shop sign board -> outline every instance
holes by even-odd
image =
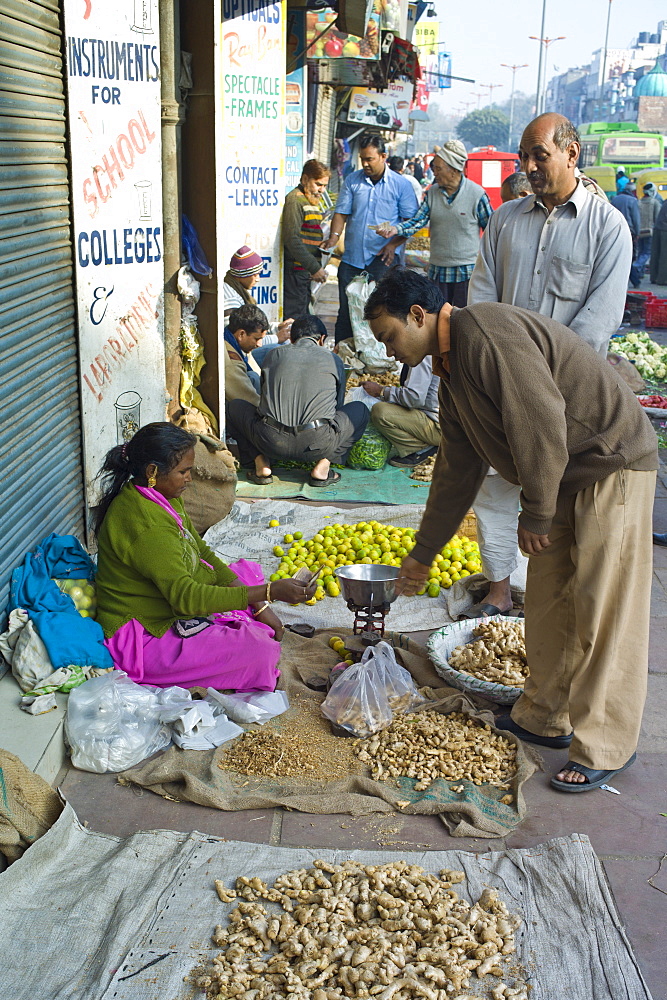
[[[220,283],[237,248],[247,245],[262,256],[264,263],[259,282],[253,287],[253,296],[271,321],[279,319],[282,295],[280,222],[285,191],[285,129],[286,51],[285,42],[286,0],[267,4],[261,0],[223,0],[219,59],[220,91],[217,107],[216,147],[218,206],[217,231],[218,275]]]
[[[366,126],[377,126],[386,130],[406,132],[410,132],[409,114],[413,100],[414,84],[408,81],[398,81],[388,84],[385,90],[381,92],[366,88],[355,87],[351,90],[347,121]]]
[[[90,504],[97,502],[93,481],[109,448],[129,440],[141,425],[166,418],[163,298],[163,241],[161,184],[161,111],[158,0],[119,0],[110,6],[97,0],[64,0],[65,41],[71,163],[71,181],[85,481]]]
[[[307,66],[304,53],[305,39],[305,13],[302,9],[289,10],[287,25],[287,58],[288,70],[296,55],[298,64],[286,75],[286,112],[285,117],[286,139],[285,166],[285,193],[289,192],[299,183],[305,158],[306,102]]]

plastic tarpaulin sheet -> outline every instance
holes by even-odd
[[[229,883],[241,874],[271,880],[289,869],[309,866],[318,857],[337,863],[351,857],[372,865],[394,860],[396,852],[328,851],[223,841],[196,832],[148,831],[123,839],[91,832],[80,825],[72,808],[67,806],[53,827],[0,877],[0,996],[13,1000],[156,1000],[193,1000],[193,988],[183,980],[205,952],[216,953],[209,940],[215,924],[223,923],[232,906],[219,902],[213,883],[215,877]],[[585,835],[573,834],[532,848],[480,854],[457,851],[401,853],[400,858],[434,872],[444,867],[464,870],[467,881],[456,887],[465,898],[478,897],[486,886],[495,885],[511,911],[520,913],[524,921],[517,935],[517,958],[532,988],[531,1000],[650,1000],[650,995],[633,955],[600,863]],[[491,989],[480,982],[473,987],[481,997]]]

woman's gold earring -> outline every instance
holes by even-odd
[[[156,473],[155,471],[149,475],[147,481],[149,488],[155,488],[156,484]]]

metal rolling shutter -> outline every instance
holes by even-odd
[[[330,86],[320,85],[317,89],[317,101],[313,147],[313,156],[326,164],[330,164],[332,159],[335,122],[335,91]]]
[[[4,618],[11,570],[20,563],[24,554],[51,531],[83,535],[84,518],[78,376],[65,133],[65,109],[61,47],[60,0],[3,0],[0,22],[0,382],[2,397],[0,428],[0,624]]]

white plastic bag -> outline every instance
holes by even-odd
[[[418,691],[410,673],[397,662],[393,649],[387,642],[381,642],[364,652],[361,662],[348,668],[334,682],[321,707],[322,713],[331,721],[359,737],[366,737],[385,728],[391,723],[394,711],[400,713],[409,711],[424,700]]]
[[[346,289],[351,323],[353,331],[356,351],[369,371],[382,371],[391,369],[395,367],[394,361],[388,358],[384,345],[376,340],[364,316],[365,305],[371,293],[375,287],[375,282],[371,280],[367,274],[362,273],[351,280]]]
[[[226,695],[212,688],[208,688],[208,699],[220,705],[230,719],[237,723],[246,724],[263,724],[271,719],[285,712],[289,707],[288,697],[284,691],[238,693],[231,695]]]
[[[114,670],[104,675],[91,679],[72,691],[69,696],[65,724],[65,735],[71,749],[72,764],[76,767],[98,773],[121,771],[138,763],[155,752],[168,746],[171,740],[171,727],[160,721],[160,714],[169,706],[186,708],[192,701],[190,693],[185,689],[174,687],[164,689],[134,683],[123,671]]]

